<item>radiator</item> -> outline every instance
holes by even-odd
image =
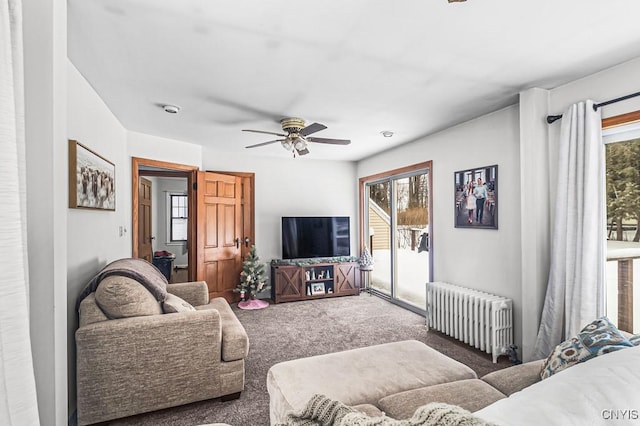
[[[511,299],[442,282],[427,283],[426,326],[448,335],[485,352],[492,354],[493,363],[497,363],[497,358],[501,355],[507,354],[509,346],[513,344],[513,304]]]

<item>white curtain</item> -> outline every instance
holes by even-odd
[[[0,330],[0,424],[9,426],[39,425],[35,382],[30,344],[28,298],[28,274],[26,232],[26,182],[22,34],[22,8],[20,0],[0,0],[0,198],[2,205],[0,212],[0,233],[2,242],[0,246]]]
[[[535,359],[546,357],[556,345],[580,331],[585,325],[604,314],[604,270],[605,248],[604,233],[605,215],[604,192],[604,146],[602,142],[601,117],[600,111],[594,111],[592,100],[572,105],[563,115],[559,151],[558,177],[548,286],[534,354]]]

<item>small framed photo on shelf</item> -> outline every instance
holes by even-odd
[[[319,282],[321,283],[313,283],[311,286],[311,295],[316,295],[325,294],[325,286],[324,282]]]

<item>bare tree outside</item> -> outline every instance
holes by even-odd
[[[606,144],[606,176],[607,218],[608,232],[607,239],[611,240],[640,242],[640,232],[638,225],[640,218],[640,139],[634,139],[629,141]]]

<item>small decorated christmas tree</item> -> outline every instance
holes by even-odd
[[[265,290],[269,290],[271,287],[267,285],[268,278],[265,272],[264,264],[260,262],[255,245],[253,245],[250,251],[247,255],[246,259],[243,263],[243,270],[240,275],[240,283],[234,290],[234,292],[243,292],[251,299],[255,299],[258,292]]]
[[[367,247],[365,246],[363,250],[362,254],[359,260],[360,268],[361,270],[365,270],[368,271],[373,269],[374,261],[374,260],[369,251]]]

